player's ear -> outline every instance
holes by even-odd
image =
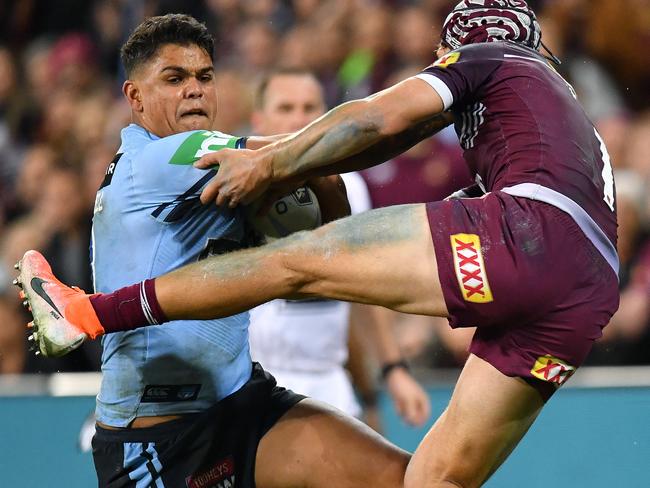
[[[142,112],[143,109],[141,97],[141,93],[137,85],[134,81],[130,80],[126,80],[123,85],[122,90],[124,95],[127,100],[133,111],[138,112]]]

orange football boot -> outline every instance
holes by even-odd
[[[63,356],[77,348],[88,338],[93,339],[105,332],[89,300],[90,295],[75,287],[69,287],[61,282],[54,276],[47,260],[38,251],[30,250],[25,253],[23,257],[14,267],[20,271],[13,283],[22,289],[19,294],[23,301],[23,305],[32,313],[33,321],[27,326],[33,328],[33,332],[29,339],[38,343],[39,353],[49,357]]]

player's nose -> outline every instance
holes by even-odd
[[[185,89],[185,94],[187,98],[201,98],[204,94],[204,90],[202,85],[198,79],[194,78],[190,78],[187,83]]]

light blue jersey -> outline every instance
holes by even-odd
[[[224,242],[241,243],[245,235],[242,215],[239,210],[199,204],[200,192],[216,171],[197,170],[191,164],[202,155],[226,147],[240,147],[244,140],[213,131],[195,131],[159,138],[137,125],[132,124],[122,130],[122,145],[110,166],[96,199],[93,222],[93,272],[96,292],[111,292],[123,286],[157,276],[199,259]],[[223,319],[206,321],[178,321],[104,336],[102,360],[103,380],[97,403],[97,419],[107,425],[125,427],[136,417],[196,412],[207,408],[238,389],[251,377],[251,362],[248,344],[248,314],[244,313]]]

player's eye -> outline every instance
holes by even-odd
[[[210,82],[213,78],[212,74],[204,74],[199,77],[200,81],[205,82]]]
[[[167,78],[167,82],[171,84],[177,84],[181,82],[181,77],[179,76],[172,76]]]

